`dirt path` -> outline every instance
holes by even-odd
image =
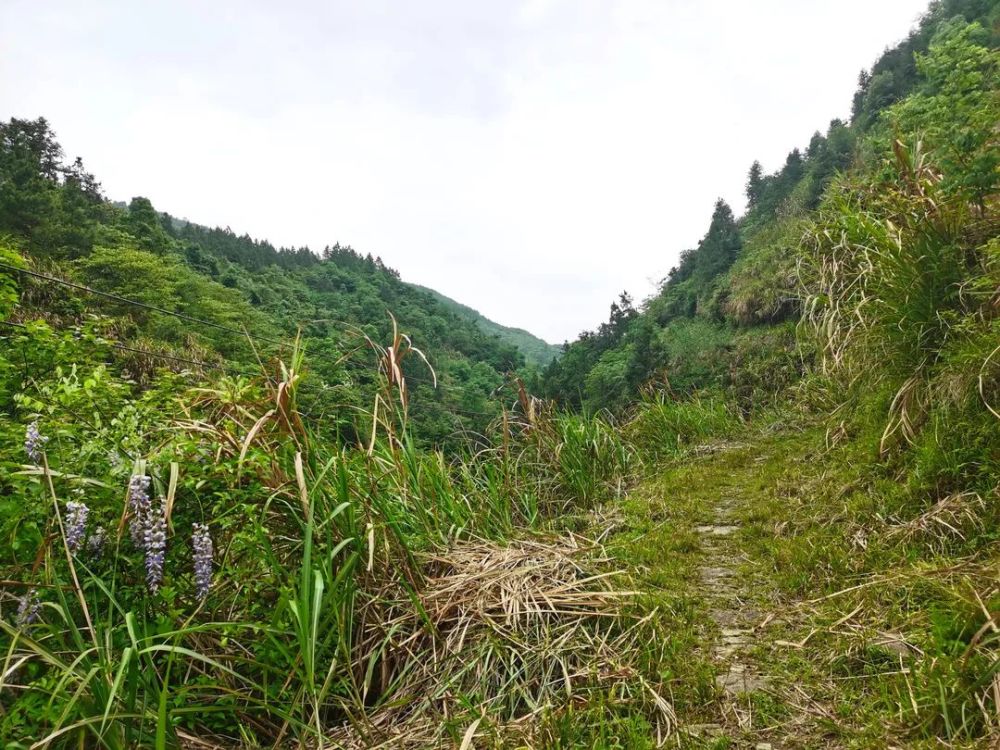
[[[617,530],[610,535],[608,549],[642,595],[636,610],[656,624],[656,634],[642,643],[651,679],[670,700],[679,721],[670,742],[685,750],[879,750],[1000,747],[994,731],[991,697],[962,691],[978,673],[966,671],[975,631],[994,621],[976,590],[994,591],[995,562],[942,557],[913,543],[877,539],[902,527],[879,520],[891,501],[879,485],[860,490],[853,457],[829,457],[823,428],[781,425],[740,434],[741,441],[704,445],[663,462],[615,504]],[[971,590],[987,619],[966,607]],[[970,722],[980,709],[986,730]]]
[[[756,629],[762,620],[761,614],[748,606],[738,573],[739,559],[734,537],[739,527],[732,522],[731,514],[734,498],[723,497],[713,509],[713,516],[708,523],[696,526],[705,555],[699,574],[704,596],[709,604],[711,618],[718,631],[718,637],[712,647],[712,659],[717,668],[716,682],[722,694],[722,713],[725,718],[744,730],[750,728],[752,711],[740,706],[743,695],[768,688],[768,681],[762,670],[747,653]]]
[[[771,683],[766,668],[752,653],[768,623],[774,620],[774,613],[762,612],[753,602],[760,599],[760,591],[751,590],[767,583],[755,577],[751,581],[745,574],[745,559],[739,543],[740,521],[744,486],[750,483],[755,470],[767,457],[754,459],[741,447],[726,448],[736,460],[728,462],[727,477],[711,504],[704,506],[694,530],[698,537],[701,556],[698,568],[699,595],[706,603],[714,637],[708,650],[714,667],[720,723],[702,725],[700,734],[704,736],[723,735],[728,737],[741,736],[745,746],[761,750],[771,750],[780,746],[763,739],[755,740],[753,694],[770,691]]]
[[[638,585],[652,591],[650,605],[676,614],[664,625],[678,645],[672,666],[680,702],[692,707],[681,721],[682,747],[772,750],[819,746],[802,741],[803,717],[786,702],[788,675],[768,662],[776,639],[784,635],[780,609],[769,572],[750,560],[750,544],[760,542],[761,527],[752,517],[762,497],[773,498],[788,448],[779,437],[771,444],[722,444],[696,451],[637,489],[626,505],[626,529],[620,537],[629,539],[618,555],[638,571]]]

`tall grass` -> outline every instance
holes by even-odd
[[[923,480],[960,491],[995,476],[996,464],[990,459],[1000,447],[996,405],[1000,396],[1000,365],[997,361],[1000,321],[996,313],[1000,274],[1000,246],[996,238],[998,223],[993,203],[983,208],[940,190],[941,176],[917,145],[911,150],[896,142],[897,179],[889,185],[879,182],[867,186],[844,182],[830,195],[809,238],[806,277],[810,292],[805,321],[819,345],[821,370],[841,385],[844,400],[876,407],[873,418],[879,419],[878,448],[883,455],[915,447],[916,469]]]
[[[362,738],[378,732],[375,718],[388,712],[402,720],[420,710],[448,714],[480,707],[501,723],[566,694],[568,669],[581,685],[603,677],[602,658],[622,662],[614,594],[602,578],[587,575],[582,549],[565,549],[541,536],[527,548],[522,538],[571,505],[586,506],[618,491],[634,456],[610,422],[542,412],[508,414],[496,425],[494,446],[455,457],[418,449],[408,437],[406,385],[399,364],[412,345],[398,333],[388,347],[375,347],[381,388],[367,419],[364,445],[329,444],[318,439],[295,405],[306,356],[298,350],[277,375],[256,382],[227,380],[191,391],[167,440],[151,451],[145,463],[156,487],[171,497],[167,582],[156,596],[145,594],[123,521],[103,561],[92,560],[81,550],[71,554],[56,512],[74,489],[73,479],[45,468],[52,509],[49,532],[33,577],[45,603],[39,622],[21,627],[3,622],[7,639],[0,690],[5,705],[4,728],[16,747],[175,747],[199,737],[254,746],[292,741],[323,747],[335,729]],[[192,522],[210,524],[220,553],[214,587],[204,603],[193,597],[186,534]],[[517,607],[492,625],[494,608]],[[157,472],[168,461],[176,465],[168,481]],[[453,609],[465,596],[469,603],[458,621]]]
[[[943,188],[946,180],[917,140],[911,148],[896,140],[891,171],[866,179],[859,176],[842,179],[830,192],[807,239],[802,275],[809,293],[802,328],[819,352],[819,371],[809,387],[821,390],[831,415],[830,440],[866,448],[868,466],[854,467],[865,478],[879,478],[894,491],[881,491],[871,520],[883,537],[866,552],[871,557],[885,544],[902,561],[921,560],[924,569],[937,571],[921,584],[934,594],[921,600],[918,616],[926,633],[926,656],[912,672],[898,706],[921,735],[954,741],[973,739],[996,729],[1000,663],[995,632],[996,585],[952,579],[949,570],[994,571],[1000,478],[1000,347],[1000,245],[996,195],[982,202]],[[940,561],[943,554],[952,555],[948,565]]]
[[[664,459],[675,455],[686,447],[711,438],[723,437],[732,433],[739,424],[739,419],[730,405],[720,397],[715,395],[694,396],[683,400],[673,398],[668,394],[660,392],[649,395],[635,407],[623,428],[625,437],[646,464],[655,466]]]
[[[617,495],[621,492],[620,482],[627,474],[633,458],[632,451],[620,435],[616,427],[610,420],[599,416],[593,418],[576,415],[563,415],[554,420],[551,431],[536,442],[537,454],[542,461],[547,461],[554,470],[555,489],[561,497],[585,504],[592,503],[611,490]]]

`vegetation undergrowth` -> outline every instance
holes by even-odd
[[[466,730],[490,734],[523,715],[557,708],[597,687],[635,702],[650,722],[669,731],[672,709],[643,675],[629,666],[633,643],[649,622],[632,623],[618,608],[623,596],[602,569],[600,545],[557,533],[553,519],[619,493],[636,455],[608,421],[550,414],[529,398],[500,421],[491,447],[451,457],[417,448],[406,432],[409,396],[400,363],[419,352],[399,333],[385,348],[369,340],[383,386],[353,432],[367,436],[361,444],[323,442],[312,433],[297,404],[297,387],[306,359],[300,351],[272,377],[229,379],[181,390],[169,378],[136,401],[129,386],[100,364],[53,371],[31,381],[15,400],[28,417],[4,480],[5,567],[18,591],[5,597],[5,634],[3,735],[17,746],[172,746],[193,738],[255,746],[295,739],[334,746],[385,741],[449,742]]]
[[[259,746],[414,747],[484,744],[553,747],[725,747],[757,739],[807,747],[978,747],[1000,737],[1000,514],[1000,264],[997,9],[979,0],[936,2],[909,38],[862,76],[851,123],[834,122],[772,175],[751,167],[744,217],[719,201],[706,235],[639,309],[623,294],[606,324],[567,347],[538,380],[515,352],[451,319],[378,262],[337,246],[316,257],[172,220],[139,198],[123,210],[105,200],[80,162],[66,165],[44,119],[0,126],[0,563],[0,736],[9,747]],[[768,677],[741,693],[726,685],[718,643],[737,609],[754,639],[731,651]],[[425,354],[383,309],[393,302],[418,326],[435,349]],[[711,577],[733,574],[739,586],[712,590]],[[709,559],[727,566],[705,577]]]
[[[749,606],[756,608],[767,625],[753,652],[756,660],[767,667],[780,711],[772,723],[784,739],[798,737],[802,746],[885,747],[986,747],[1000,736],[996,695],[1000,653],[995,635],[997,546],[986,509],[969,497],[928,505],[878,470],[871,454],[852,446],[827,447],[825,430],[820,423],[796,434],[775,436],[760,468],[762,481],[741,484],[745,494],[734,519],[741,525],[736,539],[744,557],[740,575],[760,583],[749,589]],[[788,716],[798,715],[796,732],[785,731]],[[767,719],[757,730],[767,733]]]

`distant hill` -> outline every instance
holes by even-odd
[[[527,364],[543,368],[559,357],[563,347],[551,344],[523,329],[504,326],[484,316],[476,310],[460,303],[431,288],[409,282],[403,282],[407,286],[428,294],[437,302],[464,321],[472,323],[481,331],[489,336],[499,337],[500,343],[515,347],[524,357]],[[209,231],[209,228],[195,224],[187,220],[171,216],[169,220],[175,232],[182,232],[188,227]],[[127,204],[121,203],[121,208],[127,208]]]
[[[357,411],[372,402],[379,384],[372,356],[361,335],[374,342],[393,341],[395,324],[428,358],[408,357],[402,368],[408,383],[407,427],[413,439],[424,445],[465,447],[467,434],[481,434],[500,413],[510,394],[500,394],[511,373],[551,358],[548,345],[526,333],[503,329],[425,289],[408,284],[379,258],[336,243],[315,253],[307,247],[285,248],[220,227],[210,228],[159,211],[148,198],[135,197],[127,203],[109,201],[79,160],[69,163],[46,119],[0,121],[0,258],[6,265],[26,265],[43,273],[11,281],[8,272],[0,269],[0,303],[17,284],[16,324],[44,318],[58,338],[84,326],[80,339],[93,345],[71,362],[110,361],[137,381],[152,379],[159,369],[190,370],[190,365],[242,374],[288,355],[297,340],[307,355],[298,393],[331,435],[358,439]],[[11,391],[0,355],[0,413]],[[122,351],[151,353],[141,361],[127,362]]]
[[[485,333],[498,336],[503,342],[515,346],[524,356],[527,363],[545,367],[561,354],[561,346],[551,344],[523,329],[504,326],[487,318],[476,310],[460,303],[432,289],[418,285],[410,284],[427,292],[459,316],[474,323]]]

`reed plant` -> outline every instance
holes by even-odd
[[[301,415],[296,396],[308,359],[300,347],[272,375],[223,379],[190,390],[176,402],[176,416],[116,493],[113,478],[78,477],[48,466],[43,422],[29,437],[27,480],[47,486],[47,529],[36,562],[17,599],[23,616],[1,621],[6,641],[0,691],[4,707],[2,726],[13,747],[177,747],[197,740],[224,746],[294,743],[323,747],[382,737],[413,721],[434,729],[428,741],[448,740],[448,722],[427,723],[427,717],[467,716],[485,731],[612,679],[661,722],[671,723],[669,706],[623,668],[633,634],[617,605],[622,595],[602,573],[599,550],[545,531],[548,521],[571,506],[586,507],[619,491],[634,456],[610,421],[514,409],[496,423],[490,447],[449,455],[416,447],[407,429],[408,396],[400,362],[419,354],[398,331],[387,347],[368,342],[376,357],[377,392],[371,411],[354,415],[363,444],[329,442]],[[118,518],[100,552],[78,541],[94,531],[72,502],[81,486],[105,487],[89,518]]]

